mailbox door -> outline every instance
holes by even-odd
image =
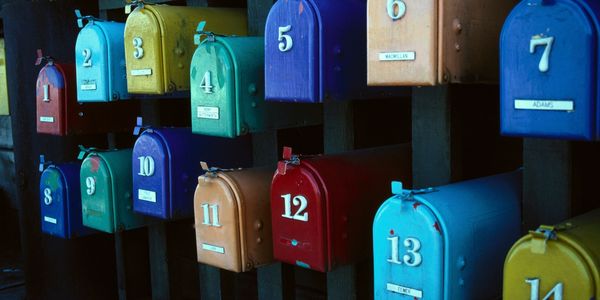
[[[239,98],[236,96],[234,75],[236,71],[235,65],[228,50],[222,43],[216,42],[204,41],[197,49],[192,60],[190,75],[191,75],[192,123],[192,130],[194,133],[233,138],[237,136],[236,123],[236,102]],[[245,75],[252,76],[250,73]]]
[[[48,167],[42,174],[40,180],[40,194],[42,231],[48,234],[58,236],[64,238],[68,238],[68,218],[67,213],[68,197],[67,186],[61,173],[56,167]]]
[[[109,91],[109,81],[110,83],[108,63],[110,64],[107,53],[108,51],[108,42],[102,28],[92,23],[88,23],[80,32],[77,39],[75,49],[76,72],[77,82],[77,98],[79,102],[92,102],[109,101],[112,99]]]
[[[170,217],[171,205],[171,192],[170,188],[171,174],[169,151],[165,142],[160,135],[156,134],[152,129],[148,129],[137,140],[133,149],[132,164],[134,207],[134,211],[146,215],[158,217],[165,219]]]
[[[434,213],[427,207],[421,203],[413,200],[402,200],[398,197],[393,197],[386,201],[380,208],[374,220],[373,231],[374,253],[374,293],[376,299],[396,298],[401,299],[444,299],[444,238],[441,231],[439,222]]]
[[[559,0],[555,1],[540,1],[540,5],[531,5],[525,1],[521,2],[508,17],[501,35],[501,133],[507,135],[548,137],[589,140],[597,138],[596,107],[598,99],[597,89],[597,30],[591,21],[589,15],[574,1]]]
[[[414,0],[379,1],[369,0],[367,5],[367,60],[368,64],[367,73],[367,81],[369,85],[405,85],[410,86],[433,85],[437,83],[438,53],[438,12],[441,2],[429,0],[424,1]]]
[[[320,48],[318,15],[312,4],[308,1],[302,0],[290,0],[286,1],[277,1],[270,10],[266,23],[265,34],[265,99],[272,101],[307,102],[321,102],[322,96],[320,82],[320,63],[319,54]]]
[[[83,222],[85,226],[106,232],[111,233],[115,231],[114,210],[113,202],[112,179],[107,163],[99,156],[95,154],[90,154],[83,162],[81,168],[80,178],[81,198],[82,202]]]
[[[238,201],[235,194],[227,182],[220,178],[205,175],[198,178],[198,185],[194,197],[194,209],[198,262],[237,272],[243,271],[242,262],[242,248],[240,244],[240,214],[238,206]]]
[[[130,93],[157,94],[165,94],[161,28],[159,22],[153,11],[148,9],[141,9],[138,7],[127,18],[124,36],[125,50],[125,55],[127,74],[127,88]]]
[[[326,195],[322,188],[322,183],[313,170],[302,163],[299,167],[289,165],[285,174],[276,173],[272,182],[271,195],[271,209],[274,255],[277,260],[307,268],[324,272],[328,269],[330,256],[326,241],[330,238],[327,231],[328,225]]]
[[[39,71],[36,86],[37,132],[56,135],[66,135],[66,86],[64,72],[60,66],[55,64],[48,64]]]

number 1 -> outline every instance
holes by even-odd
[[[545,48],[539,63],[538,67],[540,72],[547,72],[549,68],[549,58],[551,51],[554,39],[554,37],[548,37],[544,38],[537,35],[532,37],[530,41],[530,48],[529,50],[531,54],[535,53],[536,46],[545,46]]]

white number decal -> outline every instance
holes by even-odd
[[[525,282],[531,286],[530,300],[539,300],[539,293],[540,279],[536,278],[532,279],[526,279]],[[548,300],[553,295],[554,295],[553,299],[556,300],[562,300],[563,298],[563,284],[559,282],[559,283],[554,286],[550,292],[544,296],[543,300]]]
[[[286,52],[292,49],[293,43],[292,37],[289,35],[283,34],[289,32],[291,29],[291,25],[286,25],[288,26],[279,27],[278,33],[279,49],[282,52]]]
[[[45,205],[49,205],[51,204],[53,200],[52,197],[52,193],[50,189],[51,188],[45,188],[44,191],[44,201]]]
[[[282,217],[290,219],[302,221],[307,222],[308,220],[308,212],[304,212],[307,207],[307,200],[304,196],[300,195],[296,196],[292,199],[291,194],[287,194],[280,197],[284,199],[284,214],[282,214]],[[294,215],[292,215],[292,211],[291,207],[293,203],[294,206],[300,206]]]
[[[45,102],[49,102],[50,101],[49,96],[49,85],[45,84],[47,85],[43,85],[43,99],[41,99]]]
[[[554,37],[542,37],[537,35],[532,37],[530,41],[530,52],[531,54],[535,53],[536,46],[545,46],[545,48],[539,63],[538,67],[540,72],[547,72],[549,68],[549,58],[551,51],[554,39]]]
[[[87,48],[82,51],[82,55],[84,56],[84,60],[82,64],[83,67],[91,67],[92,65],[91,57],[92,55],[91,50],[88,48]]]
[[[204,93],[209,94],[213,93],[213,88],[211,79],[211,75],[210,71],[207,71],[204,75],[203,79],[201,82],[200,86],[204,91]]]
[[[401,18],[405,15],[406,11],[406,7],[405,3],[401,0],[388,0],[387,3],[387,12],[390,17],[394,20],[397,20]]]
[[[399,236],[387,237],[391,244],[391,257],[387,261],[391,263],[397,264],[401,264],[403,263],[411,267],[415,267],[421,264],[422,260],[422,257],[420,253],[418,253],[421,248],[421,244],[419,240],[414,238],[409,238],[405,239],[403,243],[407,253],[403,256],[403,260],[400,262],[399,255]]]
[[[148,177],[153,175],[155,170],[155,163],[152,157],[150,156],[139,156],[138,159],[140,163],[140,170],[138,174],[139,175]]]
[[[202,203],[203,213],[203,225],[211,226],[216,227],[220,227],[219,220],[218,209],[218,205],[214,204],[215,205],[203,204]],[[212,217],[212,223],[211,220],[211,215]],[[212,210],[212,214],[210,213]]]
[[[94,178],[92,177],[87,177],[86,180],[86,184],[87,188],[86,193],[87,191],[87,195],[93,195],[95,192],[96,186],[96,182]]]
[[[139,59],[141,59],[144,55],[144,51],[142,47],[143,46],[143,42],[142,38],[138,37],[137,37],[133,38],[134,53],[133,54],[134,58]]]

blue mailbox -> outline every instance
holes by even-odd
[[[272,7],[267,18],[265,32],[265,99],[272,101],[299,102],[323,102],[325,98],[338,99],[358,99],[366,90],[366,0],[347,0],[342,2],[325,0],[279,0]]]
[[[586,140],[597,140],[600,136],[599,55],[599,22],[600,4],[593,0],[527,0],[519,3],[506,20],[502,31],[500,45],[501,131],[503,135]]]
[[[79,102],[105,102],[126,99],[130,99],[127,88],[124,46],[124,32],[125,24],[116,22],[100,20],[90,16],[81,16],[80,11],[76,10],[78,26],[82,28],[77,37],[75,49],[77,90],[77,98]],[[83,21],[88,21],[84,27]]]
[[[395,195],[382,204],[375,217],[373,226],[374,276],[374,299],[494,299],[501,295],[503,262],[507,252],[520,235],[521,171],[499,175],[416,191],[403,190],[400,182],[392,182],[392,191]]]
[[[88,235],[97,232],[82,225],[82,209],[79,178],[80,168],[80,163],[51,164],[46,167],[43,156],[41,156],[40,170],[42,173],[40,179],[40,190],[41,222],[42,232],[51,235],[67,239]]]
[[[206,161],[213,165],[223,167],[249,167],[252,163],[252,144],[249,136],[233,139],[198,135],[192,134],[191,128],[147,128],[136,140],[133,151],[132,159],[134,211],[138,213],[163,219],[174,219],[193,216],[193,200],[198,178],[203,172],[200,166],[200,161]]]

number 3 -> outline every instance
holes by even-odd
[[[530,50],[529,50],[531,54],[535,53],[536,46],[546,46],[543,53],[538,66],[540,72],[547,72],[549,68],[549,58],[554,39],[554,37],[548,37],[544,38],[538,35],[532,37],[530,41]]]
[[[144,51],[142,47],[143,46],[143,42],[142,38],[138,37],[137,37],[133,38],[134,53],[133,54],[134,58],[139,59],[141,59],[144,55]]]
[[[279,27],[278,34],[279,34],[278,38],[279,42],[279,50],[282,52],[286,52],[292,49],[293,43],[292,37],[289,35],[283,34],[289,32],[291,29],[291,25],[286,25],[288,26]]]
[[[406,6],[404,2],[400,0],[388,0],[387,3],[387,10],[388,14],[392,20],[397,20],[401,18],[405,15],[406,11]]]

